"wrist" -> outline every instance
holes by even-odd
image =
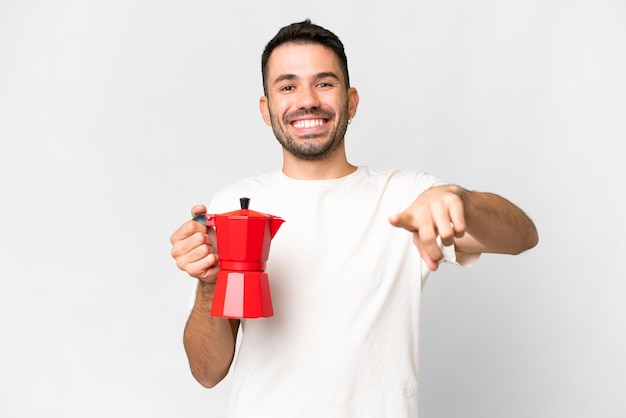
[[[215,282],[207,282],[199,279],[198,283],[196,295],[196,300],[197,304],[210,306],[213,300],[215,291]]]

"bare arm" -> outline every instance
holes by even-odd
[[[186,325],[183,340],[191,371],[196,380],[202,385],[209,388],[213,387],[223,379],[227,374],[234,356],[235,346],[239,324],[239,320],[211,317],[210,312],[215,284],[199,281],[195,304]]]
[[[228,372],[234,356],[236,338],[240,321],[211,317],[210,312],[218,269],[218,257],[213,251],[215,240],[214,230],[194,221],[187,221],[171,235],[172,250],[171,254],[179,268],[199,280],[195,303],[185,328],[183,342],[189,362],[192,374],[200,384],[206,387],[213,387],[223,379]],[[205,206],[197,206],[192,209],[192,216],[206,211]]]
[[[458,251],[466,253],[498,253],[515,255],[534,247],[538,242],[538,233],[532,220],[520,209],[504,198],[495,194],[479,192],[471,192],[461,188],[460,193],[462,197],[465,217],[467,226],[465,234],[454,241]]]
[[[414,234],[414,241],[421,255],[431,270],[436,270],[443,255],[436,241],[439,236],[444,245],[455,245],[456,251],[469,254],[486,253],[518,254],[535,246],[538,241],[537,231],[532,221],[522,210],[507,200],[495,194],[469,191],[457,186],[450,185],[434,187],[427,190],[418,197],[405,211],[390,218],[392,225],[406,229]]]

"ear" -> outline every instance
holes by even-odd
[[[259,100],[259,108],[264,121],[268,126],[271,126],[271,118],[269,110],[268,100],[266,96],[262,96]]]
[[[350,87],[348,93],[348,110],[349,118],[351,119],[355,117],[359,101],[359,96],[357,91],[356,88]]]

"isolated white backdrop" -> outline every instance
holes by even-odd
[[[197,385],[188,371],[181,341],[191,283],[169,257],[169,234],[188,217],[191,205],[208,201],[215,190],[230,181],[278,167],[281,150],[258,113],[261,49],[282,25],[308,18],[336,32],[346,44],[353,85],[359,89],[362,104],[346,138],[351,162],[382,168],[420,168],[469,188],[500,193],[525,209],[540,228],[540,246],[518,257],[486,256],[470,270],[445,267],[430,277],[424,296],[421,353],[421,417],[540,418],[626,417],[626,341],[625,270],[623,266],[625,222],[623,145],[626,138],[626,9],[624,1],[478,0],[263,2],[156,1],[0,0],[0,333],[0,416],[9,418],[58,417],[223,417],[230,386],[228,380],[210,392]]]

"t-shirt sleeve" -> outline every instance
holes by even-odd
[[[455,250],[454,244],[448,246],[441,246],[443,254],[443,258],[440,262],[445,262],[466,267],[472,266],[480,257],[480,253],[474,254],[462,253]]]

